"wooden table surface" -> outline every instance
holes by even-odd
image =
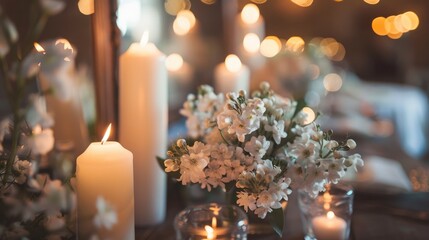
[[[382,188],[379,193],[355,191],[354,211],[352,218],[350,239],[355,240],[368,240],[375,239],[380,240],[387,239],[394,240],[411,239],[416,240],[420,239],[425,240],[429,239],[429,192],[384,193]],[[181,195],[181,186],[177,183],[169,182],[168,191],[168,198],[167,217],[165,222],[157,226],[136,228],[136,239],[141,240],[162,240],[175,239],[175,234],[173,224],[174,216],[187,205]],[[411,158],[398,148],[397,144],[394,140],[390,141],[373,139],[371,140],[366,139],[363,141],[359,141],[359,151],[364,156],[376,155],[397,160],[402,164],[406,173],[414,169],[427,169],[427,166],[422,162]],[[296,194],[292,194],[285,211],[285,220],[283,236],[281,239],[304,239],[300,215],[296,198]],[[257,237],[250,237],[247,239],[261,239],[265,240],[280,239],[274,235],[269,236]]]

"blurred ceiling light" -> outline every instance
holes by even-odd
[[[173,29],[174,33],[181,36],[185,35],[190,32],[191,26],[191,22],[186,18],[182,16],[177,16],[173,23]]]
[[[297,53],[301,53],[304,51],[305,43],[305,42],[301,37],[297,36],[291,36],[286,42],[285,46],[286,50],[292,52]]]
[[[257,34],[253,33],[250,33],[246,34],[243,40],[243,46],[246,51],[250,53],[254,53],[259,51],[260,45],[260,40]]]
[[[368,4],[373,5],[378,4],[380,0],[364,0],[364,2],[366,2]]]
[[[335,92],[341,89],[342,85],[342,79],[339,75],[334,73],[330,73],[325,76],[323,80],[323,84],[326,90],[330,92]]]
[[[78,5],[79,10],[82,14],[86,15],[90,15],[94,13],[94,0],[79,0]]]
[[[304,126],[305,125],[312,123],[315,120],[316,116],[315,112],[309,107],[305,107],[301,110],[308,115],[307,116],[307,117],[304,122]]]
[[[410,30],[416,30],[419,25],[419,19],[417,15],[417,14],[412,11],[407,11],[409,12],[405,12],[404,15],[406,15],[409,19],[411,22],[411,26]]]
[[[378,17],[374,19],[373,18],[372,24],[372,28],[374,32],[375,33],[380,36],[384,36],[388,34],[388,30],[386,29],[385,24],[386,19],[383,17]]]
[[[301,7],[308,7],[312,5],[313,1],[314,0],[291,0],[292,2]]]
[[[260,16],[260,12],[258,7],[254,4],[253,4],[249,3],[251,4],[246,4],[243,8],[241,12],[241,17],[242,21],[248,24],[253,24],[257,22]]]
[[[225,67],[226,67],[228,71],[233,72],[237,72],[241,69],[242,65],[241,61],[240,60],[237,55],[231,54],[225,58]]]
[[[261,42],[260,49],[260,53],[264,56],[270,58],[276,56],[280,51],[282,46],[281,42],[279,38],[275,36],[268,36]]]
[[[174,53],[172,54],[170,54],[166,59],[166,66],[167,70],[172,71],[176,71],[180,69],[183,65],[183,59],[180,54]]]
[[[187,19],[187,20],[190,24],[190,28],[193,28],[195,26],[196,20],[195,15],[189,10],[184,10],[180,11],[177,15],[177,18],[183,18]]]
[[[200,1],[208,5],[214,4],[216,1],[217,0],[202,0]]]
[[[189,10],[191,6],[191,4],[190,0],[165,0],[164,5],[164,7],[167,13],[171,15],[175,16],[182,10]]]

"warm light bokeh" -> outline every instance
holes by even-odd
[[[364,0],[364,2],[368,3],[366,4],[374,5],[379,3],[381,1],[379,0]]]
[[[85,15],[90,15],[94,13],[94,0],[79,0],[78,4],[78,8],[81,13]]]
[[[314,0],[291,0],[292,2],[301,7],[308,7],[312,5],[313,1]]]
[[[242,21],[248,24],[253,24],[257,22],[260,16],[260,12],[258,7],[254,4],[248,4],[244,6],[241,12],[241,17]]]
[[[180,69],[183,65],[183,60],[182,56],[176,53],[172,53],[174,54],[170,54],[166,59],[166,66],[167,70],[172,71],[176,71]]]
[[[292,52],[297,53],[301,53],[304,51],[305,43],[305,42],[301,37],[297,36],[291,36],[287,41],[285,45],[286,50]]]
[[[225,58],[225,66],[228,71],[233,72],[237,72],[241,69],[242,65],[242,64],[240,60],[237,55],[231,54]]]
[[[190,26],[190,28],[192,28],[194,27],[196,23],[196,19],[194,14],[189,10],[183,10],[181,11],[177,14],[177,18],[184,18],[189,22]]]
[[[316,116],[315,112],[310,108],[308,107],[304,107],[302,110],[303,112],[307,114],[307,118],[305,119],[304,124],[306,125],[311,123],[315,120]]]
[[[389,16],[386,18],[382,17],[378,17],[372,20],[372,28],[375,34],[382,36],[387,36],[392,39],[399,39],[403,34],[408,32],[417,28],[419,24],[419,20],[418,15],[411,11],[409,11],[402,14]]]
[[[334,73],[330,73],[325,76],[323,80],[323,84],[326,90],[330,92],[335,92],[341,89],[343,81],[341,77],[338,74]]]
[[[282,46],[281,42],[279,38],[275,36],[268,36],[261,42],[260,49],[260,53],[264,56],[270,58],[276,56],[280,51]]]
[[[253,33],[250,33],[246,34],[243,40],[243,46],[246,51],[250,53],[254,53],[259,51],[260,45],[260,40],[257,34]]]
[[[190,32],[191,26],[191,22],[185,17],[181,16],[177,16],[173,23],[173,29],[174,33],[181,36],[185,35]]]

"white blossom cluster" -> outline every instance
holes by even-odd
[[[302,188],[314,196],[324,190],[325,184],[336,183],[344,176],[346,171],[356,171],[358,166],[362,166],[363,162],[359,154],[347,155],[347,151],[356,147],[355,141],[351,139],[341,142],[331,140],[332,132],[323,132],[316,123],[307,123],[307,115],[299,108],[296,101],[276,95],[267,83],[262,83],[259,91],[254,92],[249,99],[244,91],[228,93],[225,101],[221,95],[216,95],[211,87],[203,86],[197,96],[191,95],[185,103],[181,112],[187,119],[188,134],[196,141],[188,145],[184,139],[179,139],[176,143],[167,153],[168,157],[164,162],[166,173],[177,174],[178,180],[184,185],[195,183],[209,190],[216,187],[226,190],[228,185],[233,184],[237,191],[237,204],[241,206],[247,211],[252,211],[261,218],[265,218],[267,214],[281,207],[281,203],[288,200],[291,189]]]

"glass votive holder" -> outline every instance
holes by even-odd
[[[222,205],[214,203],[206,204],[189,207],[182,211],[175,217],[174,226],[176,233],[176,239],[181,240],[201,240],[222,239],[229,240],[236,239],[247,240],[248,221],[247,216],[241,208],[231,205]]]
[[[349,239],[351,218],[353,207],[353,202],[354,192],[350,186],[342,185],[332,185],[325,192],[321,193],[315,198],[311,197],[308,193],[302,190],[298,190],[298,201],[306,240],[314,239],[321,240],[344,240]]]

